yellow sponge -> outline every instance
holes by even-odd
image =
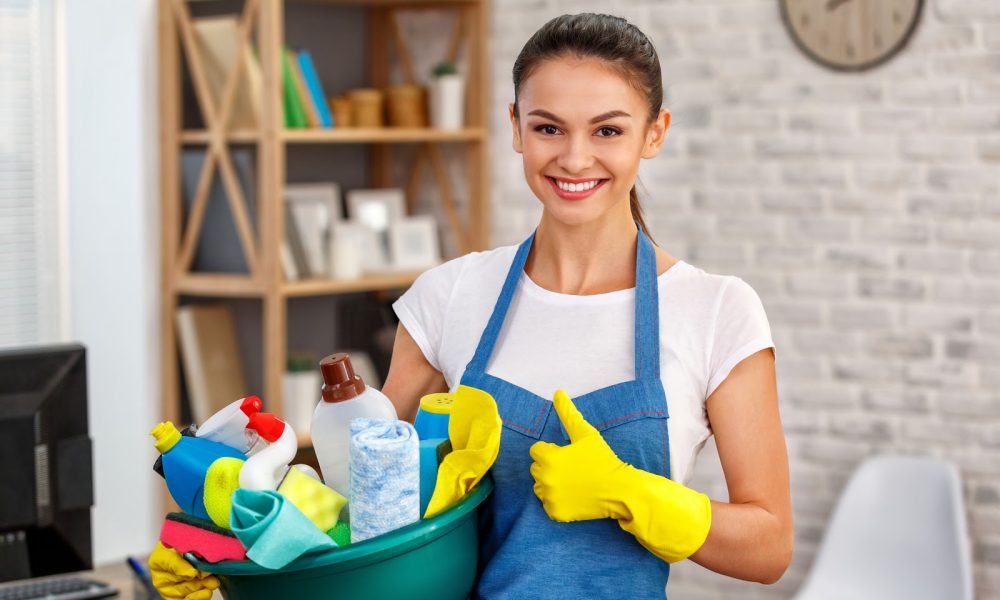
[[[204,502],[206,511],[213,522],[218,526],[227,529],[231,528],[229,523],[232,495],[239,486],[239,474],[245,461],[234,457],[224,457],[216,460],[212,463],[206,473],[204,488]]]
[[[287,472],[277,490],[294,505],[322,531],[326,532],[337,524],[341,510],[347,503],[347,499],[336,491],[292,466]]]

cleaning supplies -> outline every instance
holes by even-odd
[[[244,560],[247,556],[243,545],[232,532],[187,514],[174,512],[168,513],[161,528],[159,540],[164,546],[174,549],[181,554],[190,553],[210,563],[215,563],[225,560]]]
[[[248,419],[247,429],[255,432],[268,443],[267,447],[248,458],[240,473],[239,479],[240,487],[252,490],[274,490],[284,476],[290,462],[294,459],[297,449],[297,440],[293,429],[273,414],[257,412]]]
[[[282,495],[274,491],[256,491],[241,488],[234,492],[230,520],[232,530],[247,549],[247,556],[257,564],[272,569],[280,569],[305,553],[337,546],[333,540],[308,520],[305,515]]]
[[[208,520],[209,516],[205,508],[203,494],[205,480],[209,467],[219,458],[226,457],[243,458],[244,456],[239,450],[218,442],[191,436],[183,436],[170,421],[158,424],[150,433],[155,439],[155,446],[161,454],[165,480],[171,495],[181,509],[200,518]]]
[[[429,518],[451,507],[472,490],[493,464],[499,452],[502,424],[495,400],[487,392],[461,384],[454,394],[449,426],[449,439],[453,450],[441,460],[433,494],[423,518]]]
[[[404,421],[383,419],[355,418],[351,423],[350,455],[351,515],[351,539],[353,544],[419,521],[419,450],[418,437],[413,426]]]
[[[419,514],[424,514],[432,496],[436,483],[439,466],[444,457],[451,452],[451,445],[448,439],[435,438],[428,440],[423,439],[419,440],[420,464],[420,509]]]
[[[347,499],[300,468],[306,465],[296,465],[288,469],[282,481],[277,487],[277,491],[291,502],[321,531],[326,531],[334,527],[338,521],[341,511],[347,503]]]
[[[613,517],[648,550],[668,563],[673,563],[688,557],[700,548],[707,536],[711,525],[711,503],[707,496],[662,476],[638,469],[620,460],[603,438],[598,430],[585,420],[564,390],[557,390],[554,399],[554,407],[571,440],[568,446],[560,446],[546,442],[536,442],[529,450],[534,463],[529,469],[535,481],[534,490],[551,519],[562,522]]]
[[[220,528],[228,529],[232,494],[239,486],[239,475],[245,461],[231,457],[223,457],[213,462],[206,473],[204,488],[204,505],[211,521]]]
[[[148,563],[153,584],[162,597],[171,600],[210,600],[214,590],[220,588],[220,580],[215,576],[198,570],[174,550],[166,547],[162,543],[158,543],[151,554]]]
[[[395,408],[385,395],[371,387],[367,387],[360,377],[355,374],[349,356],[343,352],[325,357],[320,363],[324,384],[322,388],[322,398],[314,412],[311,428],[311,437],[325,483],[350,500],[349,471],[350,424],[352,419],[360,417],[389,419],[394,421],[397,417]]]
[[[453,395],[449,393],[434,393],[423,396],[420,400],[418,410],[414,422],[414,426],[421,440],[425,440],[448,437],[448,424],[453,402]]]
[[[234,401],[208,418],[196,431],[197,437],[222,443],[237,449],[247,456],[251,456],[261,449],[266,446],[267,442],[258,436],[256,431],[246,429],[251,418],[262,410],[262,400],[256,396],[249,396],[238,400]]]

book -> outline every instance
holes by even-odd
[[[319,118],[320,126],[326,128],[332,127],[332,118],[326,98],[325,92],[320,81],[310,53],[306,50],[301,50],[298,54],[298,62],[311,98],[313,104],[317,110]]]
[[[218,170],[215,171],[209,193],[201,233],[198,239],[191,266],[193,272],[249,273],[248,265],[239,238],[235,221],[227,197],[227,193]],[[181,165],[183,208],[183,221],[186,225],[189,220],[205,155],[205,148],[185,148],[181,153]],[[251,227],[255,227],[256,214],[255,205],[255,179],[253,150],[246,148],[233,148],[230,153],[238,181],[242,190]]]
[[[285,49],[282,55],[282,72],[284,105],[285,125],[289,128],[306,128],[308,123],[305,115],[305,111],[298,93],[292,72],[292,63],[294,60],[290,49]]]
[[[193,24],[203,65],[214,107],[219,110],[226,81],[231,72],[239,62],[244,71],[240,76],[229,121],[230,128],[256,128],[261,120],[260,106],[262,91],[261,78],[257,77],[255,85],[250,58],[251,54],[244,52],[242,56],[238,56],[239,34],[239,17],[234,15],[194,18]]]
[[[192,417],[195,423],[202,424],[212,415],[232,402],[249,395],[238,348],[233,315],[228,305],[220,303],[185,304],[177,308],[175,316],[178,344],[190,402]]]
[[[297,53],[291,50],[290,58],[292,77],[299,97],[306,116],[308,126],[312,128],[316,128],[320,126],[320,120],[318,115],[318,111],[312,99],[301,69]]]

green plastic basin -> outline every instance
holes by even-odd
[[[488,474],[468,495],[452,508],[430,519],[422,520],[384,535],[347,546],[304,555],[280,570],[267,569],[250,561],[225,561],[213,564],[202,561],[190,555],[185,555],[198,569],[218,575],[224,596],[231,600],[273,600],[279,598],[302,600],[402,600],[463,600],[469,596],[475,583],[478,558],[478,510],[483,501],[493,492],[494,483]]]

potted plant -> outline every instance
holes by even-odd
[[[433,79],[430,88],[430,111],[431,123],[434,128],[450,130],[462,129],[464,125],[464,77],[458,73],[455,64],[448,62],[440,62],[432,70]]]

